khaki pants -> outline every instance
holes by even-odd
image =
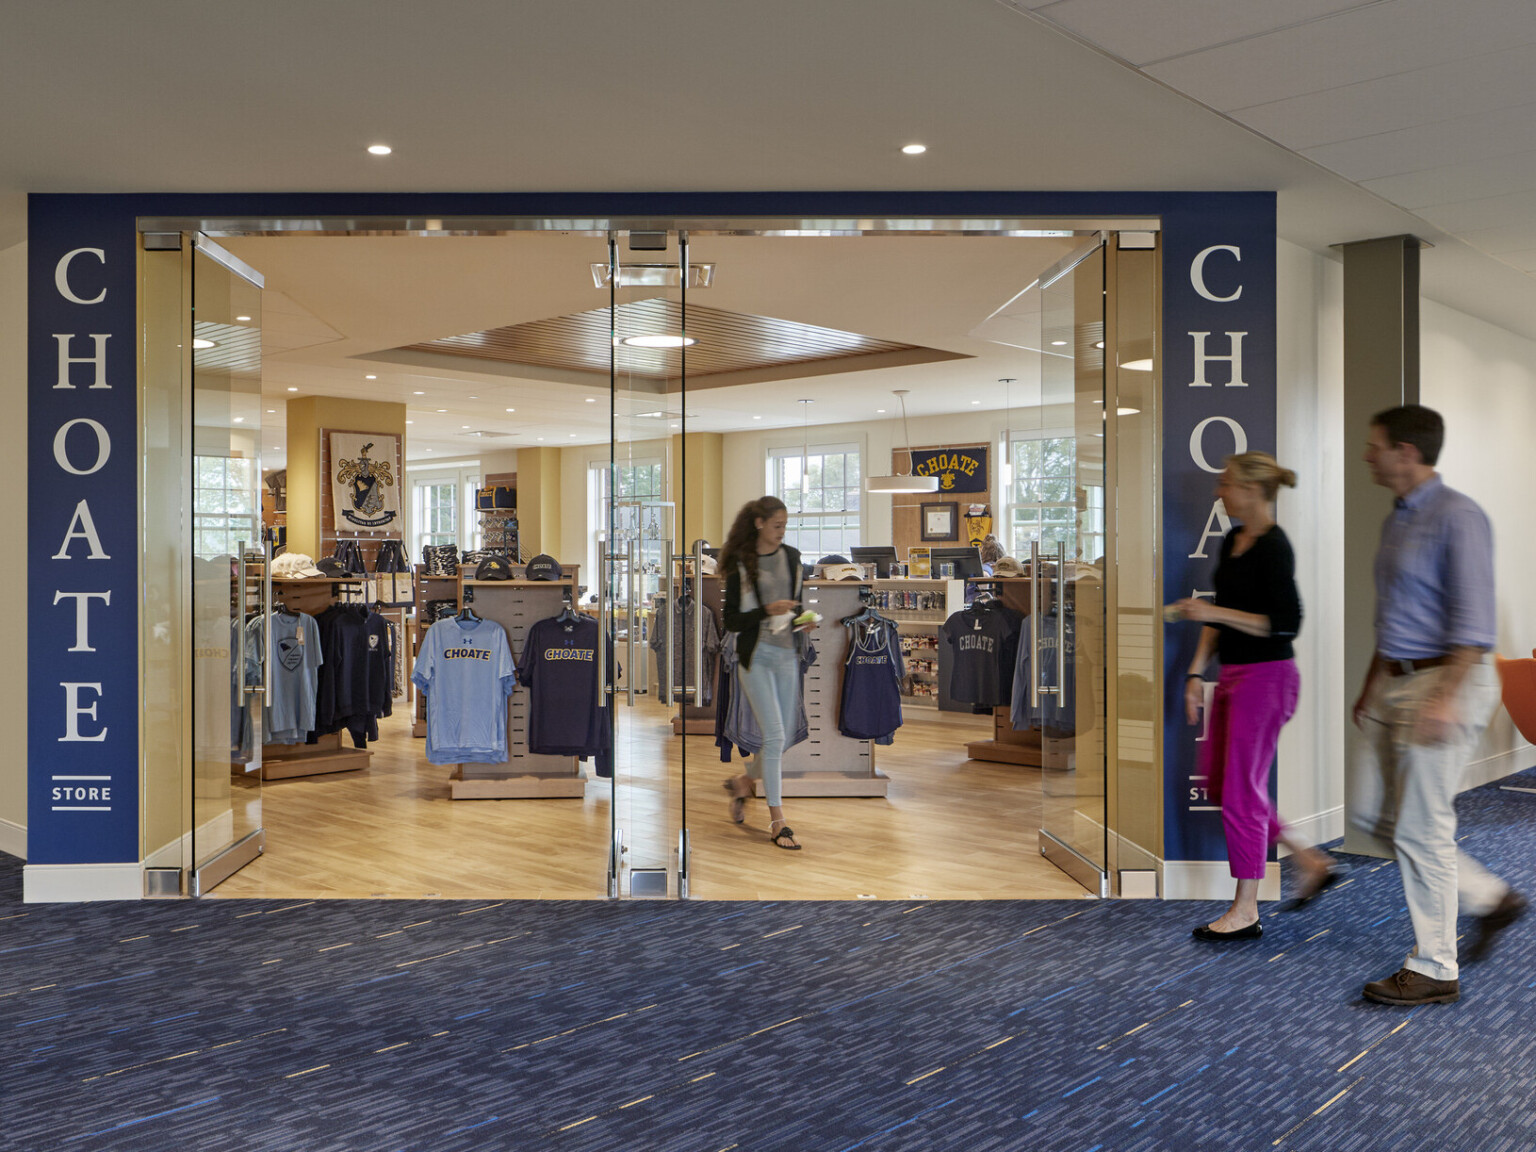
[[[1456,847],[1455,801],[1465,765],[1501,697],[1497,671],[1486,661],[1467,671],[1458,702],[1461,722],[1448,741],[1430,746],[1414,742],[1413,727],[1420,708],[1445,672],[1437,667],[1399,676],[1379,675],[1367,698],[1354,749],[1354,788],[1351,823],[1392,843],[1397,858],[1416,943],[1404,966],[1434,979],[1457,980],[1456,920],[1459,909],[1477,915],[1486,914],[1501,900],[1508,886]]]

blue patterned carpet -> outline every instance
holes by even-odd
[[[1536,916],[1510,930],[1489,962],[1463,972],[1461,1004],[1400,1010],[1362,1002],[1360,984],[1395,970],[1410,939],[1395,865],[1350,857],[1351,879],[1296,916],[1266,912],[1264,939],[1239,946],[1199,945],[1187,933],[1209,906],[1144,902],[710,904],[706,903],[204,902],[23,906],[18,861],[0,856],[0,1147],[9,1150],[551,1150],[698,1150],[1145,1152],[1156,1149],[1521,1150],[1536,1148]],[[1465,845],[1522,889],[1536,889],[1536,797],[1484,788],[1462,798]]]

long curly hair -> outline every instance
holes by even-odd
[[[787,511],[786,505],[774,496],[766,495],[744,505],[737,514],[719,554],[719,567],[722,573],[728,573],[733,565],[742,565],[750,581],[756,581],[758,572],[758,556],[756,544],[758,535],[757,520],[768,518],[781,511]]]

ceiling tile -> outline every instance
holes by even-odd
[[[1461,233],[1459,238],[1478,249],[1491,254],[1502,255],[1536,249],[1536,221],[1485,229],[1472,230]]]
[[[1287,147],[1299,150],[1462,116],[1476,115],[1528,102],[1531,94],[1531,77],[1536,74],[1536,45],[1523,45],[1516,48],[1299,96],[1233,112],[1235,118]]]
[[[1455,164],[1464,164],[1536,150],[1536,105],[1525,105],[1496,112],[1426,124],[1393,132],[1301,150],[1303,155],[1350,179],[1362,181]]]
[[[1529,151],[1467,163],[1451,164],[1403,174],[1362,181],[1364,187],[1392,202],[1410,209],[1499,195],[1536,187],[1536,151]]]
[[[1373,0],[1290,0],[1282,5],[1269,0],[1186,0],[1178,4],[1150,4],[1142,0],[1061,0],[1048,4],[1025,4],[1053,22],[1138,66],[1269,32],[1368,4]]]
[[[1465,201],[1459,203],[1438,205],[1423,209],[1419,213],[1423,218],[1455,235],[1478,230],[1536,221],[1536,188],[1505,195]]]
[[[1386,0],[1283,30],[1149,66],[1147,73],[1217,110],[1231,111],[1536,41],[1536,7],[1527,0],[1471,0],[1453,7],[1440,0]]]
[[[1504,254],[1499,258],[1504,262],[1526,273],[1536,273],[1536,249]]]

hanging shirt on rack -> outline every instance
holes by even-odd
[[[538,621],[530,628],[517,665],[517,680],[531,690],[527,742],[530,753],[596,758],[597,776],[612,776],[611,708],[598,706],[599,672],[597,661],[598,621],[574,614],[570,617],[551,617]],[[606,645],[608,666],[604,683],[615,684],[612,641]]]
[[[307,733],[315,728],[319,673],[323,658],[319,628],[314,618],[304,613],[273,611],[269,618],[273,664],[268,674],[268,687],[263,709],[265,744],[297,744],[305,742]],[[266,653],[261,617],[256,617],[247,627],[247,648],[255,651],[257,663],[264,662]]]
[[[358,605],[335,605],[316,616],[322,647],[323,662],[317,691],[316,726],[309,739],[347,729],[359,749],[378,738],[377,719],[393,712],[389,687],[391,653],[387,624],[382,616]]]
[[[515,688],[516,672],[506,631],[495,621],[449,617],[430,626],[416,661],[411,679],[426,699],[427,731],[426,752],[429,762],[436,764],[507,762],[507,700]]]
[[[956,701],[986,708],[1010,706],[1022,615],[997,600],[986,600],[974,604],[950,616],[941,629],[951,642],[953,658],[951,667],[950,694]]]
[[[1014,730],[1043,730],[1052,735],[1068,735],[1076,732],[1075,689],[1076,622],[1075,613],[1068,613],[1063,627],[1064,652],[1057,652],[1057,615],[1053,610],[1040,619],[1040,652],[1038,669],[1032,666],[1029,640],[1024,636],[1019,644],[1013,687],[1010,719]],[[1042,686],[1062,685],[1062,693],[1041,694],[1038,706],[1031,704],[1031,676],[1039,676]]]
[[[730,762],[733,748],[744,756],[757,754],[762,749],[763,739],[757,721],[739,681],[739,662],[736,650],[737,633],[727,633],[721,656],[722,667],[728,667],[733,682],[727,697],[729,706],[723,715],[717,711],[717,744],[720,748],[722,762]],[[817,651],[807,636],[799,661],[800,683],[797,703],[795,731],[786,744],[786,749],[809,739],[809,725],[805,708],[803,683],[806,672],[817,660]]]
[[[657,683],[664,682],[666,674],[666,647],[671,636],[682,636],[682,648],[673,657],[673,693],[685,703],[709,706],[712,702],[716,666],[723,635],[714,611],[706,604],[703,609],[702,640],[703,676],[696,681],[694,667],[696,651],[694,618],[695,600],[691,597],[673,599],[669,609],[658,610],[654,616],[650,647],[656,654],[658,668]],[[693,700],[694,693],[686,689],[697,683],[702,690],[702,700]]]
[[[840,732],[850,738],[889,741],[903,722],[900,691],[905,672],[898,629],[894,622],[870,610],[844,622],[849,641],[844,670],[838,723]]]

